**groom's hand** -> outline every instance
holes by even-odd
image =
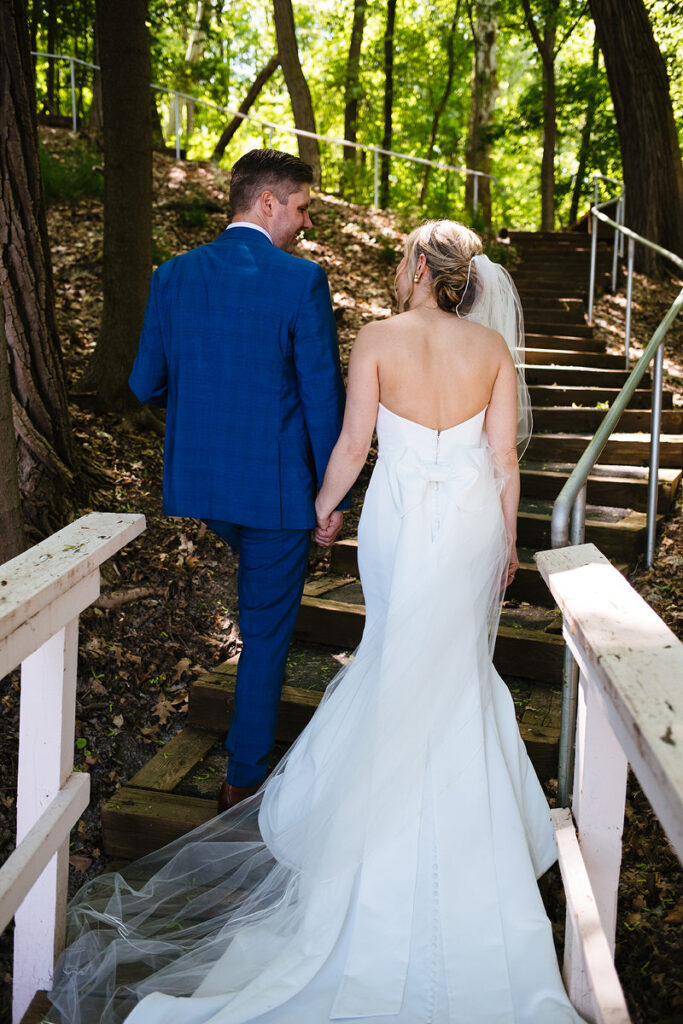
[[[333,544],[341,529],[343,521],[343,512],[339,511],[333,511],[327,520],[318,519],[318,525],[313,534],[315,542],[322,546],[328,547]]]

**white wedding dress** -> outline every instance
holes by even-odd
[[[556,858],[548,806],[519,736],[511,695],[491,664],[489,635],[495,634],[499,589],[509,555],[500,503],[500,478],[484,433],[485,411],[439,433],[378,407],[379,458],[369,486],[359,529],[359,562],[367,612],[365,633],[353,660],[336,676],[311,722],[256,797],[126,871],[98,879],[81,891],[70,911],[72,939],[53,998],[68,1024],[124,1021],[131,1024],[321,1024],[325,1021],[404,1024],[577,1024],[580,1020],[564,993],[547,918],[535,880]]]

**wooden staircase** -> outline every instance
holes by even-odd
[[[528,381],[533,407],[535,431],[522,466],[522,498],[519,517],[520,568],[503,611],[495,652],[495,664],[510,686],[518,712],[521,733],[541,777],[555,774],[559,719],[562,657],[561,619],[536,569],[532,552],[549,546],[551,504],[626,378],[622,358],[605,353],[585,321],[589,259],[588,238],[579,234],[516,232],[511,239],[522,257],[514,275],[525,309]],[[214,816],[216,796],[226,767],[222,739],[232,712],[236,664],[236,659],[197,679],[191,689],[187,726],[101,808],[105,854],[120,861],[138,857]],[[345,539],[333,545],[330,572],[307,581],[288,664],[279,717],[274,762],[299,733],[316,708],[325,686],[340,667],[340,652],[349,652],[359,643],[364,621],[363,594],[357,577],[356,539]],[[645,544],[651,381],[647,375],[588,482],[586,534],[621,570],[633,563]],[[660,516],[670,508],[680,481],[683,461],[683,410],[673,408],[672,396],[665,393],[658,498]],[[610,257],[606,249],[600,255],[599,272],[607,271]]]

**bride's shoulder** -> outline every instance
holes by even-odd
[[[382,345],[391,338],[396,336],[397,331],[401,330],[404,325],[400,322],[405,317],[409,317],[409,313],[402,313],[368,323],[361,328],[354,343],[354,347],[369,348]]]

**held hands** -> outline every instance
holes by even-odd
[[[324,547],[328,547],[333,544],[341,529],[343,521],[343,513],[340,511],[334,511],[328,515],[321,515],[316,505],[316,516],[318,525],[313,534],[314,539],[316,543]]]

